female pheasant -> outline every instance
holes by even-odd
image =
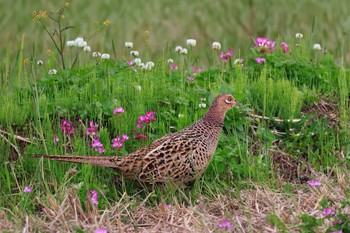
[[[200,177],[205,170],[215,152],[224,123],[225,116],[228,110],[239,104],[231,94],[221,94],[215,98],[207,112],[199,121],[177,132],[169,134],[155,141],[148,146],[122,157],[100,156],[75,156],[53,155],[39,155],[35,157],[42,157],[47,159],[78,163],[87,163],[92,165],[108,167],[114,168],[117,172],[123,175],[125,179],[138,180],[143,183],[161,183],[170,182],[174,184],[185,184],[193,181]]]

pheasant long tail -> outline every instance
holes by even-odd
[[[75,163],[84,163],[93,165],[97,166],[101,166],[115,168],[117,167],[115,160],[115,157],[109,156],[76,156],[56,155],[33,155],[34,158],[43,158],[51,160],[61,161]]]

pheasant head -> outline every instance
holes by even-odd
[[[206,120],[218,123],[223,123],[226,114],[228,110],[229,110],[235,106],[240,105],[231,94],[222,94],[218,96],[217,96],[209,108],[203,119]]]

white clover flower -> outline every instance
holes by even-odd
[[[141,91],[141,89],[142,89],[140,85],[136,85],[138,86],[135,86],[135,88],[137,91]]]
[[[235,59],[233,63],[234,63],[234,65],[238,64],[243,62],[243,59],[239,58],[237,59]]]
[[[128,48],[133,48],[133,42],[125,42],[125,47]]]
[[[182,47],[180,46],[176,46],[175,49],[176,52],[181,53],[182,49]]]
[[[174,61],[174,60],[170,58],[170,59],[167,60],[168,63],[173,63]]]
[[[213,42],[212,45],[212,49],[215,50],[220,50],[221,49],[221,45],[220,42]]]
[[[188,39],[186,42],[187,46],[191,47],[195,47],[196,45],[196,40],[194,39]]]
[[[43,61],[42,60],[38,60],[37,63],[38,66],[42,66],[43,65]]]
[[[298,39],[299,39],[303,38],[303,34],[299,33],[296,33],[295,37]]]
[[[206,104],[204,103],[200,103],[199,106],[199,108],[206,108]]]
[[[146,67],[144,63],[140,63],[139,66],[141,69],[145,69]]]
[[[66,44],[67,47],[75,47],[76,46],[76,42],[73,40],[69,40],[71,41],[67,41]]]
[[[75,40],[76,43],[83,42],[84,42],[84,39],[81,37],[77,37]]]
[[[189,51],[185,48],[182,48],[180,52],[180,54],[187,54],[188,52]]]
[[[89,46],[85,46],[83,49],[84,52],[90,52],[91,51],[91,47]]]
[[[139,66],[140,66],[140,65],[142,62],[140,58],[135,58],[134,61],[135,64]]]
[[[313,49],[316,50],[321,50],[322,49],[320,44],[317,44],[317,43],[313,45]]]
[[[150,69],[154,67],[155,66],[154,62],[150,61],[146,63],[146,66],[150,68]]]
[[[207,101],[206,100],[206,98],[200,98],[201,102]]]
[[[78,42],[76,46],[80,48],[88,47],[87,46],[87,42],[85,41],[82,41]]]
[[[101,58],[106,60],[110,59],[110,55],[106,53],[105,53],[101,55]]]
[[[101,55],[101,53],[99,52],[93,52],[92,55],[94,57],[100,57]]]
[[[54,75],[58,72],[57,71],[56,69],[52,69],[48,71],[48,74],[50,75]]]
[[[130,55],[136,57],[140,56],[139,55],[139,52],[137,51],[130,51]]]

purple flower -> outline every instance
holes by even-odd
[[[323,215],[326,216],[331,215],[335,215],[335,210],[331,208],[327,208],[323,210]]]
[[[101,147],[95,148],[95,152],[96,151],[100,153],[104,153],[105,151],[104,147],[103,146]]]
[[[143,134],[137,133],[134,137],[134,139],[141,140],[146,140],[147,138],[147,136]]]
[[[197,67],[193,67],[192,70],[192,75],[194,76],[198,74],[199,73],[205,72],[204,71],[204,69]]]
[[[99,147],[103,147],[103,145],[99,140],[99,138],[95,138],[94,140],[93,138],[93,141],[91,145],[91,146],[95,148]]]
[[[232,225],[231,222],[230,222],[226,220],[222,221],[218,224],[219,229],[220,228],[225,228],[229,230],[232,229]]]
[[[123,113],[126,111],[121,107],[117,107],[119,108],[115,108],[113,111],[113,113],[114,115],[118,113],[119,118],[120,117],[122,112]]]
[[[96,149],[94,150],[98,152],[101,153],[105,152],[104,145],[100,142],[99,138],[94,138],[92,143],[91,146]]]
[[[280,45],[281,48],[283,49],[284,53],[288,53],[289,51],[289,47],[287,43],[286,42],[282,42]]]
[[[63,133],[69,135],[71,135],[75,133],[75,131],[71,124],[72,123],[70,123],[66,120],[62,120],[60,123],[60,129],[62,132]]]
[[[55,136],[53,140],[54,143],[57,143],[59,141],[59,137],[57,136]]]
[[[113,142],[112,147],[117,147],[119,151],[120,149],[123,145],[124,141],[129,139],[129,136],[125,134],[123,134],[122,137],[118,136],[117,137],[113,139]]]
[[[69,174],[72,175],[76,172],[77,166],[75,166],[70,170]]]
[[[342,233],[342,230],[338,230],[340,231],[332,231],[328,233]]]
[[[312,187],[317,186],[321,186],[321,182],[320,182],[316,180],[311,180],[307,182],[309,183],[308,184]]]
[[[27,192],[26,193],[32,192],[32,188],[29,186],[25,186],[23,190],[23,192]]]
[[[98,228],[100,229],[96,229],[95,232],[96,233],[108,233],[108,230],[103,228]]]
[[[178,70],[178,66],[175,64],[171,63],[170,66],[170,70]]]
[[[273,41],[271,41],[267,38],[258,37],[255,41],[255,46],[258,47],[273,48],[275,46],[275,42]]]
[[[93,204],[98,204],[98,197],[99,199],[98,194],[99,193],[95,190],[90,190],[89,194],[90,200],[91,200]]]
[[[229,48],[227,52],[227,53],[222,52],[220,53],[220,57],[222,60],[222,62],[226,64],[227,60],[231,58],[234,54],[231,48]]]
[[[97,130],[98,128],[98,124],[97,124],[92,121],[90,121],[89,125],[91,126],[87,128],[86,133],[88,135],[96,135]]]
[[[266,62],[266,58],[256,58],[255,61],[260,64],[264,64],[262,63]]]
[[[143,126],[142,122],[143,123],[148,124],[151,122],[155,122],[157,119],[155,117],[155,113],[152,111],[147,112],[145,115],[143,115],[138,118],[137,125],[136,127],[138,128],[142,128]]]

